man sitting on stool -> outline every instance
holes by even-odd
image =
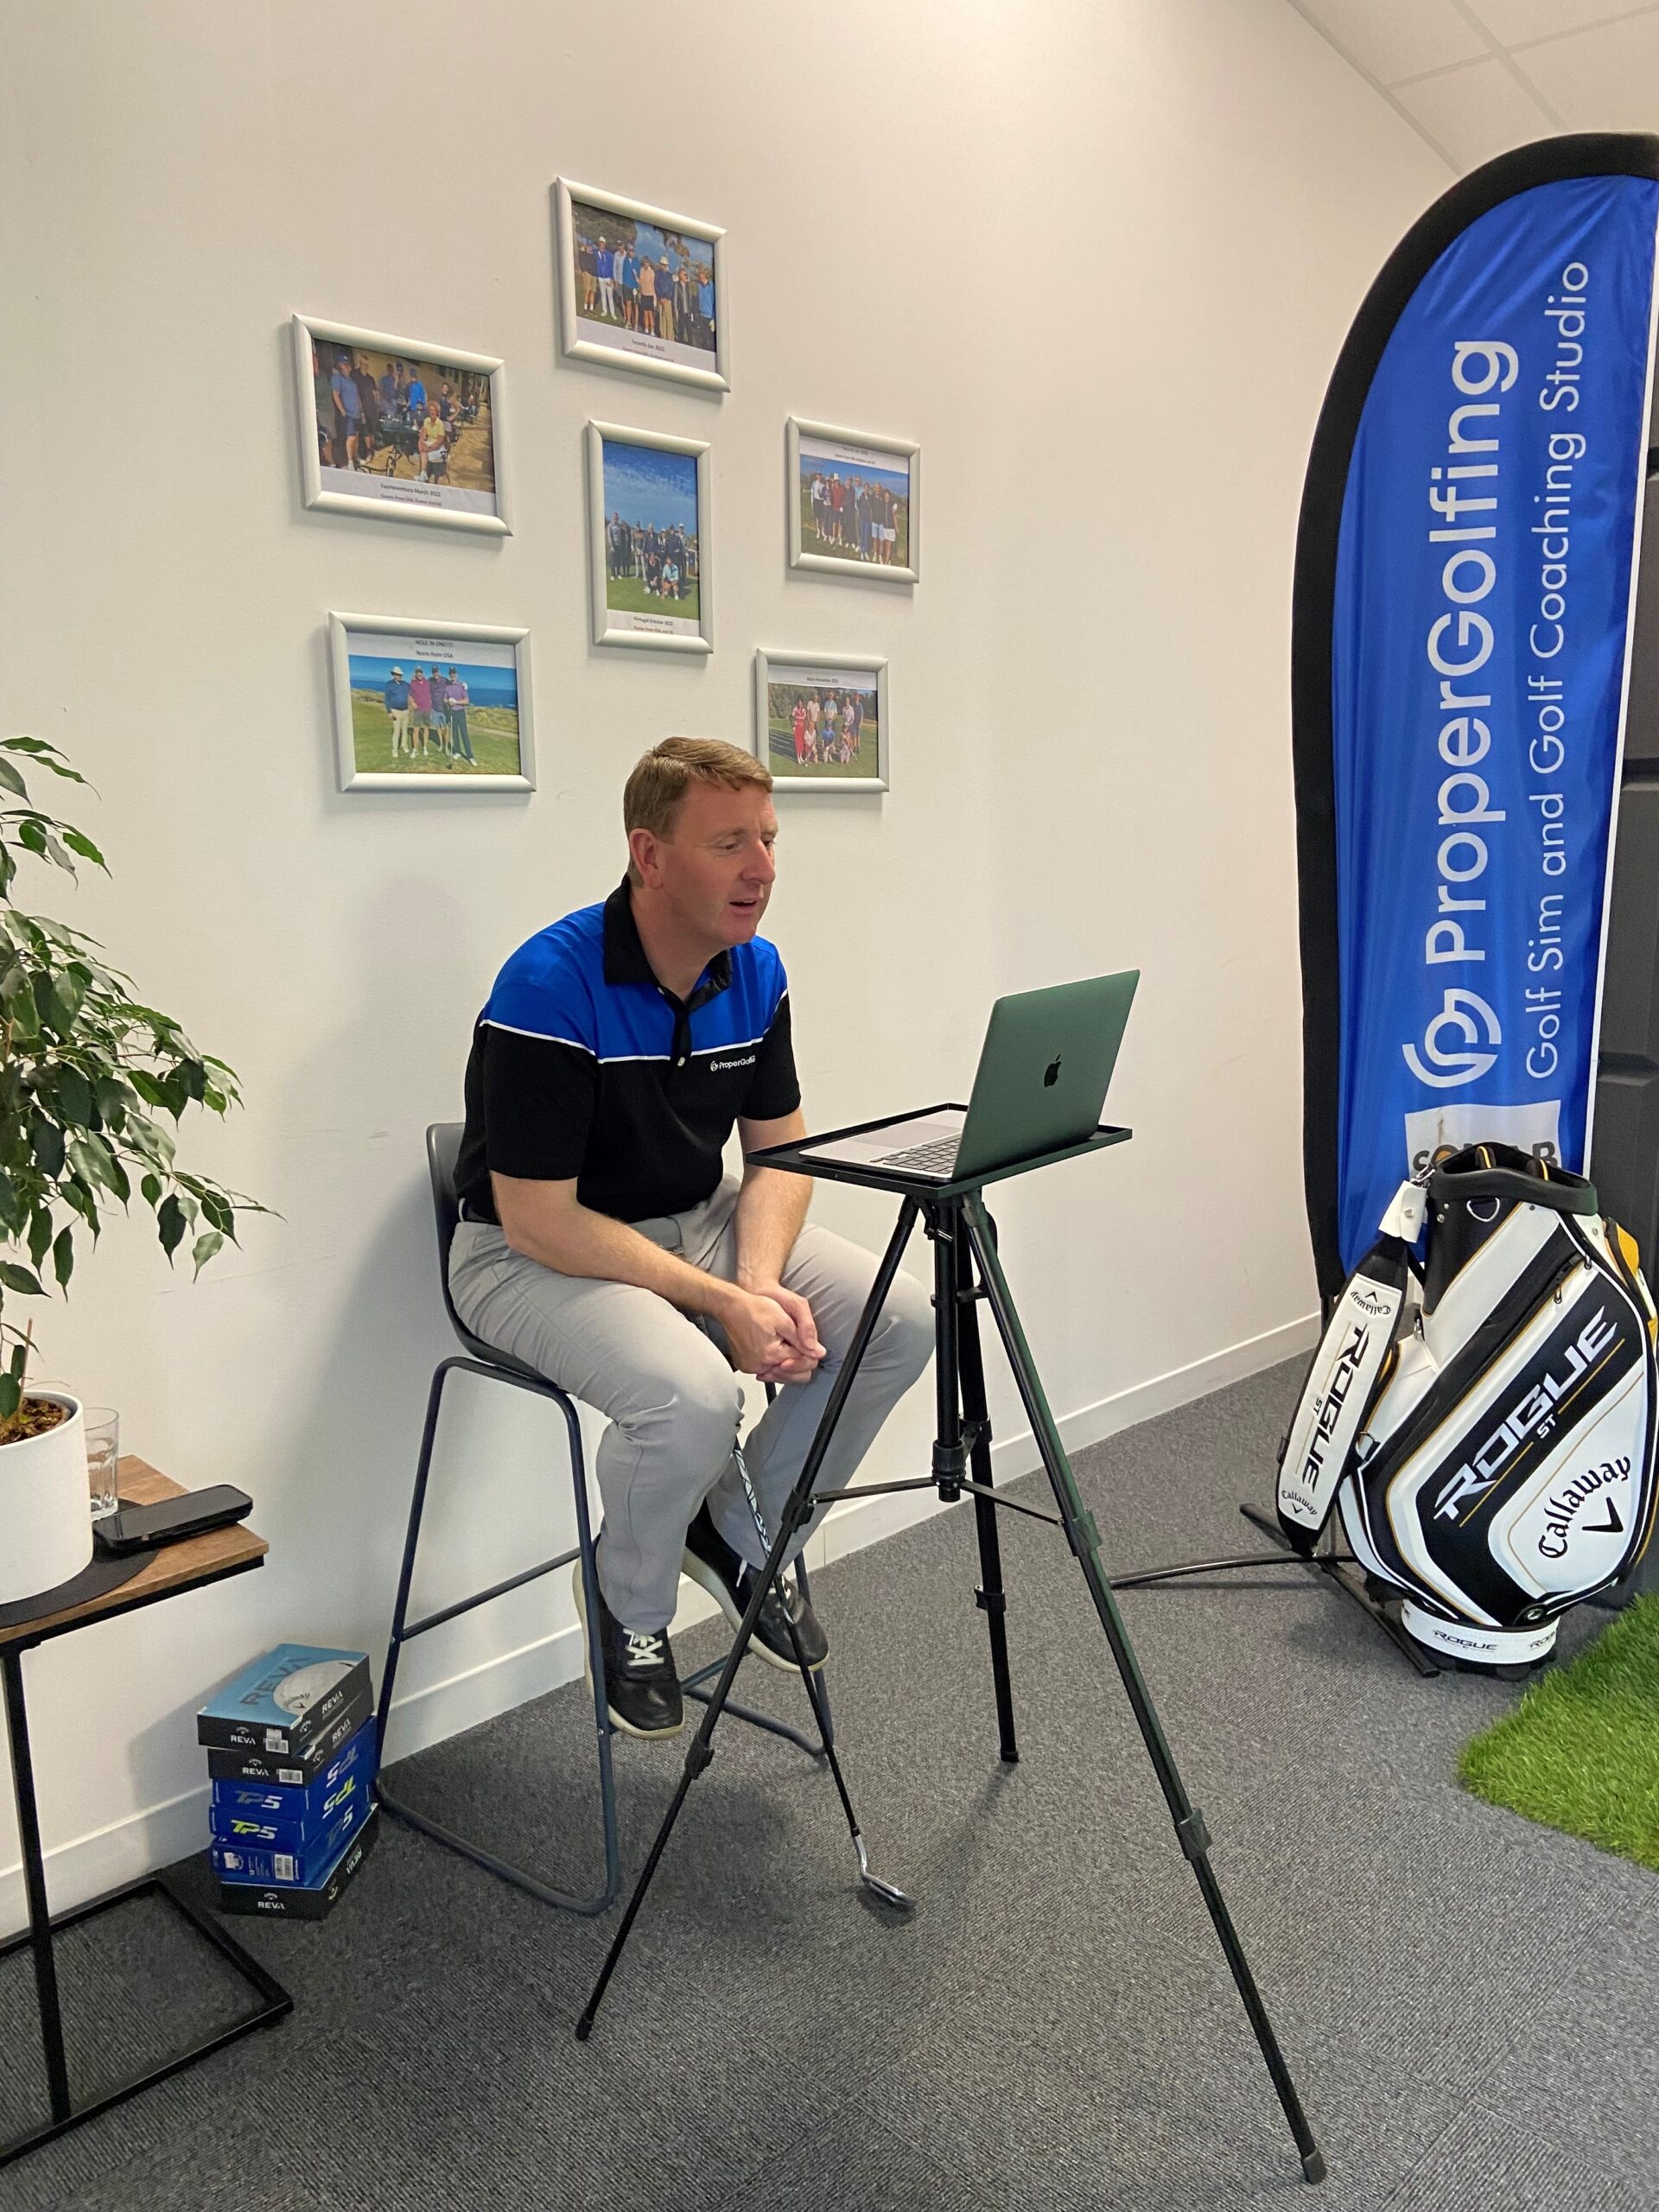
[[[718,741],[671,738],[640,760],[624,791],[629,872],[611,897],[545,928],[509,958],[475,1027],[466,1078],[466,1127],[456,1173],[462,1211],[449,1262],[454,1301],[467,1327],[611,1417],[595,1459],[604,1516],[597,1557],[603,1657],[612,1721],[632,1735],[671,1735],[683,1726],[682,1694],[668,1638],[682,1571],[708,1589],[734,1626],[740,1623],[876,1273],[871,1255],[805,1220],[811,1184],[799,1175],[748,1166],[740,1181],[722,1174],[722,1150],[735,1124],[746,1151],[804,1136],[783,963],[757,932],[776,872],[771,774],[752,756]],[[901,1272],[875,1328],[819,1475],[826,1490],[847,1484],[893,1404],[925,1369],[934,1338],[926,1295]],[[784,1669],[796,1666],[791,1624],[810,1666],[825,1658],[824,1632],[792,1571],[762,1606],[752,1649]],[[737,1459],[742,1372],[782,1386]]]

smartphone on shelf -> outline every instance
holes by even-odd
[[[102,1554],[119,1557],[186,1539],[241,1520],[252,1510],[250,1496],[230,1485],[219,1485],[144,1504],[124,1502],[115,1511],[93,1522],[94,1542]]]

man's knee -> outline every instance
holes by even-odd
[[[930,1299],[920,1285],[901,1269],[895,1276],[884,1304],[881,1324],[881,1350],[894,1367],[912,1382],[925,1370],[934,1347],[934,1326]]]
[[[689,1474],[717,1465],[733,1446],[743,1405],[741,1382],[712,1344],[699,1338],[687,1357],[658,1371],[640,1372],[629,1393],[630,1404],[615,1414],[620,1426],[643,1441],[649,1432],[656,1429],[671,1434],[677,1459],[682,1456]]]

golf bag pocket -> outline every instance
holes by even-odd
[[[1395,1324],[1395,1344],[1358,1422],[1344,1418],[1332,1442],[1349,1438],[1336,1471],[1319,1471],[1357,1560],[1402,1596],[1407,1630],[1434,1650],[1486,1665],[1537,1659],[1551,1648],[1560,1612],[1624,1574],[1645,1549],[1654,1518],[1656,1422],[1655,1310],[1627,1236],[1599,1215],[1593,1187],[1510,1147],[1471,1147],[1431,1173],[1421,1271],[1407,1258],[1403,1316]],[[1315,1370],[1297,1416],[1303,1422],[1311,1393],[1331,1379]],[[1280,1519],[1286,1521],[1287,1453],[1280,1472]]]

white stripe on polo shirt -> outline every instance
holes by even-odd
[[[524,1036],[541,1041],[557,1042],[585,1052],[590,1057],[598,1058],[592,1048],[581,1042],[553,1033],[542,1033],[501,1022],[486,1015],[480,1018],[481,1026],[493,1027],[508,1033]]]

